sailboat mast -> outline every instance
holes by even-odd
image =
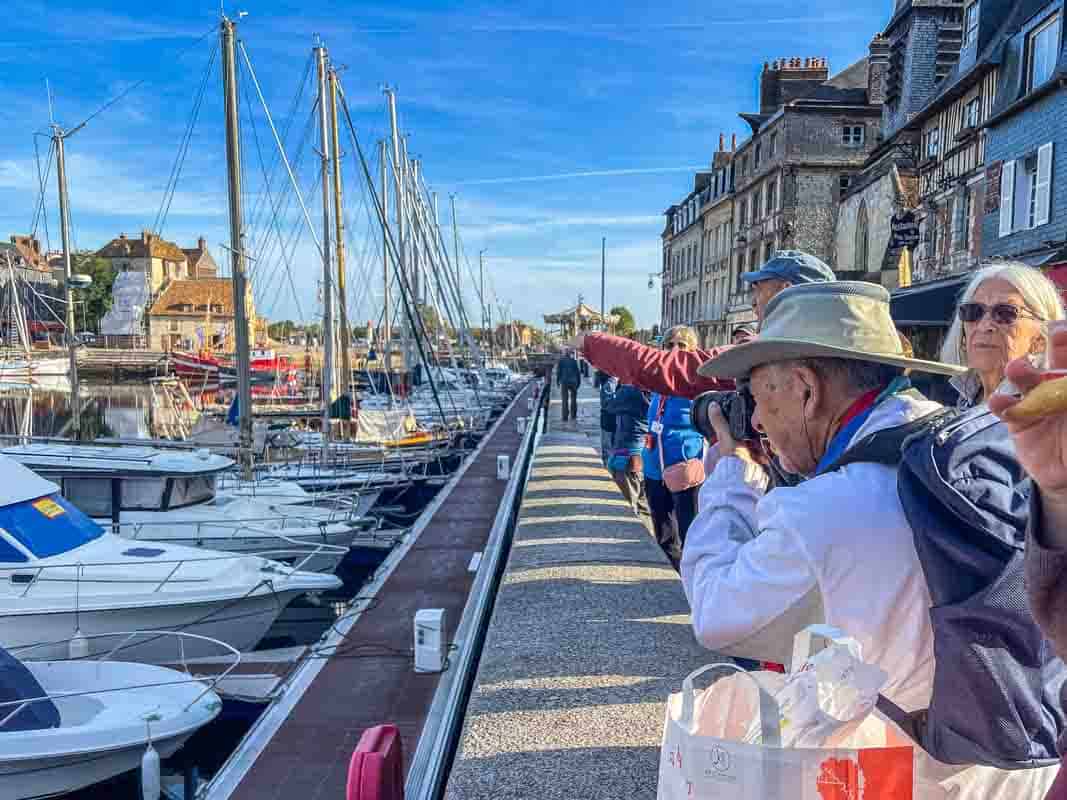
[[[323,332],[324,360],[322,372],[322,440],[324,452],[330,437],[330,406],[333,400],[333,279],[330,256],[331,215],[329,122],[327,105],[326,52],[321,43],[315,48],[318,71],[318,92],[323,222],[322,256],[323,260]]]
[[[81,439],[81,414],[76,354],[74,303],[69,225],[69,209],[65,160],[64,132],[58,126],[53,124],[53,139],[56,149],[56,155],[60,221],[64,271],[64,295],[66,306],[65,324],[69,356],[69,378],[71,386],[72,436],[76,441]],[[32,371],[32,360],[28,366]],[[13,285],[12,290],[17,292],[17,288]]]
[[[333,183],[336,257],[337,263],[337,281],[339,321],[339,341],[341,353],[341,381],[338,388],[342,394],[351,395],[352,371],[350,348],[351,329],[348,318],[347,307],[345,264],[344,219],[342,196],[342,168],[340,154],[340,142],[337,99],[338,91],[338,82],[336,70],[331,68],[329,72],[330,106],[331,130],[333,150]]]
[[[383,222],[382,241],[383,296],[383,331],[380,345],[382,349],[386,375],[391,371],[392,363],[392,348],[390,279],[389,264],[388,239],[387,231]],[[383,220],[387,220],[388,193],[386,141],[379,140],[379,156],[381,189],[380,193],[383,215]]]
[[[246,303],[247,287],[241,185],[241,168],[237,81],[235,24],[224,16],[221,25],[221,45],[223,56],[223,70],[230,235],[230,251],[233,291],[235,348],[236,352],[239,427],[239,459],[247,477],[251,476],[251,454],[253,442],[251,389],[249,355],[249,327]]]
[[[398,274],[406,274],[407,261],[406,248],[406,235],[404,213],[404,183],[403,176],[404,168],[401,159],[401,147],[398,130],[395,94],[392,89],[385,89],[387,96],[390,121],[392,154],[394,179],[395,207],[397,226],[397,254],[400,262],[396,265]],[[405,338],[403,355],[404,359],[403,367],[406,372],[408,365],[408,355]]]

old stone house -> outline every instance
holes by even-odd
[[[145,276],[149,294],[155,297],[168,280],[183,280],[190,277],[188,260],[184,251],[175,243],[168,241],[149,231],[143,231],[139,238],[128,238],[123,234],[109,242],[96,253],[97,256],[109,260],[115,273],[126,272],[140,272]]]
[[[182,350],[198,351],[204,349],[232,352],[234,348],[234,318],[233,287],[231,279],[213,278],[183,279],[170,281],[148,311],[147,320],[149,348],[163,351]],[[256,342],[257,321],[250,286],[246,296],[249,321],[249,342]]]

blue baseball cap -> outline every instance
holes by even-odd
[[[836,276],[827,264],[813,255],[798,250],[780,250],[758,270],[742,274],[742,279],[749,285],[763,280],[774,279],[784,280],[792,285],[836,280]]]

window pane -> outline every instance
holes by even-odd
[[[64,479],[63,484],[63,492],[65,497],[76,507],[89,516],[103,516],[110,517],[112,513],[111,492],[111,480],[106,478],[86,478],[84,479]]]
[[[1042,84],[1051,77],[1055,65],[1059,35],[1059,18],[1033,34],[1032,47],[1030,86],[1035,87]]]
[[[121,481],[122,508],[128,510],[161,510],[165,481],[161,478],[142,478],[138,479],[128,478]]]

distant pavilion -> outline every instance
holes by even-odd
[[[575,336],[578,332],[603,331],[613,332],[620,319],[618,315],[608,314],[604,315],[580,301],[577,306],[568,309],[555,314],[544,315],[543,318],[549,334],[556,335],[564,342]],[[553,330],[554,325],[558,330]]]

